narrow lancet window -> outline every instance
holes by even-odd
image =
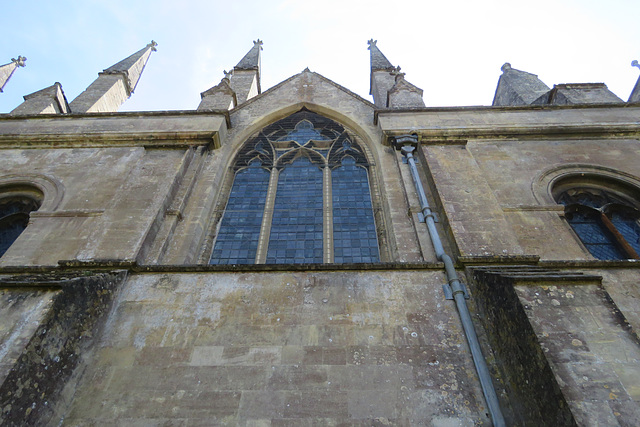
[[[354,157],[344,157],[340,166],[332,171],[333,231],[334,253],[334,263],[370,263],[379,261],[378,244],[376,236],[367,171],[363,167],[357,166]]]
[[[260,160],[254,160],[249,166],[237,172],[235,177],[234,182],[227,204],[211,259],[210,264],[253,264],[255,260],[270,175],[268,171],[262,168]]]
[[[306,157],[300,157],[281,171],[279,175],[266,263],[323,263],[323,175],[321,170]]]

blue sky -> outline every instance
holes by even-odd
[[[632,59],[640,59],[640,2],[636,0],[542,0],[534,2],[497,0],[477,1],[391,1],[329,0],[307,2],[296,0],[268,1],[115,0],[103,1],[22,1],[4,2],[0,42],[0,65],[21,54],[28,58],[26,67],[18,69],[0,96],[0,113],[9,112],[23,101],[21,97],[60,81],[69,103],[97,77],[97,73],[143,47],[152,39],[158,41],[158,51],[153,53],[135,92],[119,111],[188,110],[197,108],[202,92],[219,82],[225,70],[232,68],[260,37],[264,42],[262,57],[262,90],[267,89],[307,67],[369,99],[369,54],[366,41],[371,38],[377,39],[379,48],[394,65],[400,65],[409,81],[423,89],[426,106],[490,105],[503,62],[510,62],[514,68],[537,74],[549,86],[560,83],[603,82],[626,102],[640,71],[630,66]]]

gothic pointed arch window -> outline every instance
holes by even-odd
[[[264,128],[244,144],[232,165],[233,181],[214,241],[209,264],[354,263],[374,263],[380,260],[377,233],[371,194],[370,176],[372,165],[357,138],[337,122],[307,110],[303,110]]]
[[[640,259],[640,210],[638,205],[637,190],[612,180],[605,182],[597,182],[581,176],[578,181],[569,178],[555,187],[554,196],[557,202],[565,206],[565,217],[587,250],[597,259],[606,260]]]

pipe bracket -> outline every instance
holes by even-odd
[[[445,299],[448,300],[454,300],[454,294],[452,289],[449,283],[442,285],[443,291],[445,295]],[[460,286],[465,299],[469,299],[470,298],[466,288],[464,284],[460,282]]]
[[[437,216],[435,212],[424,213],[424,211],[422,212],[418,212],[418,221],[423,222],[427,222],[427,218],[429,217],[433,218],[433,222],[439,222],[438,219],[438,214]],[[424,208],[427,209],[429,208]]]

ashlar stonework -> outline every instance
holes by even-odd
[[[307,68],[270,89],[260,87],[262,42],[258,39],[238,64],[202,92],[200,105],[192,111],[117,113],[118,108],[133,92],[156,46],[155,41],[106,70],[77,98],[68,103],[60,83],[34,92],[0,120],[0,415],[2,425],[345,426],[478,426],[640,425],[640,262],[640,110],[636,85],[626,103],[600,83],[546,85],[534,74],[503,65],[492,106],[426,108],[423,93],[398,66],[392,64],[371,39],[370,101]],[[323,263],[310,258],[309,242],[315,239]],[[19,64],[3,65],[4,83]]]

